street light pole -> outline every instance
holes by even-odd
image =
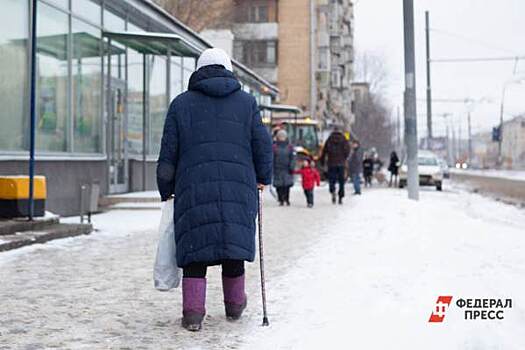
[[[404,28],[404,46],[405,68],[405,85],[404,102],[405,106],[404,110],[405,114],[405,142],[407,149],[407,181],[408,195],[409,199],[415,200],[419,200],[419,185],[418,164],[417,159],[418,155],[417,134],[417,116],[416,93],[415,64],[415,50],[414,27],[414,7],[413,0],[403,0]]]
[[[433,136],[432,123],[432,105],[431,82],[431,69],[430,46],[430,30],[429,15],[429,11],[426,11],[425,14],[426,36],[426,64],[427,86],[426,92],[427,104],[426,102],[427,108],[427,124],[428,140],[427,144],[430,145],[431,140]]]
[[[36,122],[36,53],[37,45],[36,47],[37,33],[37,0],[33,0],[31,10],[31,63],[30,98],[30,146],[29,169],[29,205],[28,212],[29,220],[32,221],[34,216],[34,170],[35,166]]]

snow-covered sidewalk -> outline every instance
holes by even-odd
[[[514,207],[497,203],[478,196],[464,193],[423,191],[420,203],[408,201],[404,191],[373,190],[350,202],[341,216],[320,218],[326,223],[319,233],[323,238],[299,260],[294,262],[286,276],[277,279],[273,284],[286,285],[287,289],[270,288],[273,292],[270,302],[273,319],[272,328],[259,331],[248,348],[267,349],[319,349],[323,348],[346,349],[525,349],[525,255],[525,212]],[[464,312],[454,305],[457,298],[513,298],[513,308],[507,310],[503,321],[478,320],[464,320]],[[455,298],[443,324],[429,324],[428,320],[439,295],[450,295]]]
[[[0,348],[149,349],[386,349],[525,349],[525,229],[525,211],[480,197],[446,188],[442,193],[423,189],[419,203],[407,200],[405,192],[397,189],[375,189],[367,191],[360,197],[348,197],[343,206],[332,206],[324,186],[316,191],[316,208],[307,209],[298,187],[292,194],[292,207],[278,207],[268,195],[265,204],[265,241],[270,327],[261,327],[258,264],[249,264],[247,271],[249,305],[243,318],[237,324],[224,320],[219,269],[210,269],[208,279],[207,315],[202,333],[185,332],[179,325],[181,312],[180,291],[161,293],[152,288],[151,272],[157,236],[156,228],[161,211],[119,210],[93,217],[99,231],[90,236],[63,240],[0,254],[0,294],[3,298],[0,316]],[[505,320],[464,320],[462,311],[453,304],[459,298],[513,298],[513,308],[505,310]],[[428,319],[439,295],[452,295],[454,299],[443,323],[429,324]]]

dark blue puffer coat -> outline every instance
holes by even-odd
[[[188,91],[180,95],[171,103],[165,123],[157,169],[157,183],[163,201],[174,195],[175,236],[177,248],[177,263],[181,268],[193,262],[215,262],[225,259],[253,261],[255,256],[255,220],[258,206],[257,183],[270,184],[272,173],[272,148],[270,135],[262,123],[255,98],[240,90],[240,84],[233,74],[220,66],[206,66],[191,75]]]

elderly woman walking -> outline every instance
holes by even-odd
[[[273,184],[277,190],[279,205],[282,206],[285,204],[289,207],[290,203],[289,195],[290,189],[294,183],[293,173],[295,169],[295,159],[293,146],[289,143],[287,133],[285,130],[281,129],[276,134],[276,140],[273,146],[273,155],[274,173]]]
[[[174,215],[177,265],[183,269],[182,291],[183,307],[182,327],[192,331],[200,330],[205,313],[206,285],[207,266],[221,265],[225,312],[228,319],[238,319],[247,305],[245,290],[244,261],[252,262],[255,257],[255,224],[258,202],[257,189],[271,183],[272,169],[272,147],[270,135],[262,123],[255,98],[241,90],[241,85],[232,72],[231,60],[222,49],[208,49],[203,52],[197,63],[197,70],[191,75],[188,91],[181,94],[172,102],[166,118],[157,168],[157,182],[162,201],[174,197]]]

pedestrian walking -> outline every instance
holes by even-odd
[[[182,291],[183,307],[182,327],[192,331],[200,330],[205,313],[206,279],[207,267],[215,265],[222,265],[222,283],[226,316],[234,320],[239,318],[246,306],[244,261],[252,262],[255,257],[255,245],[256,219],[258,204],[258,189],[271,183],[272,167],[272,152],[271,137],[262,122],[255,98],[242,91],[240,83],[232,72],[231,60],[222,49],[208,49],[203,52],[197,62],[197,69],[190,78],[188,90],[175,98],[171,104],[166,118],[157,168],[157,182],[162,201],[174,198],[174,217],[177,265],[183,269]]]
[[[363,175],[365,182],[365,187],[371,187],[372,185],[373,171],[374,167],[374,163],[373,158],[372,158],[370,153],[369,152],[365,154],[363,162]]]
[[[361,195],[361,174],[363,170],[363,155],[361,150],[359,141],[355,140],[352,143],[352,149],[348,163],[349,163],[349,171],[352,181],[354,188],[354,195]]]
[[[337,194],[339,200],[339,204],[342,204],[345,193],[345,164],[350,152],[350,147],[348,142],[339,127],[335,127],[333,131],[325,142],[320,159],[322,165],[327,164],[328,170],[329,190],[332,197],[332,203],[335,204],[337,199],[336,196],[336,183],[338,183],[339,187]]]
[[[399,171],[399,158],[397,155],[396,151],[392,151],[392,153],[390,153],[390,163],[388,166],[388,170],[390,173],[390,180],[388,183],[388,187],[392,187],[392,183],[393,181],[394,187],[397,187],[397,182]]]
[[[276,140],[273,146],[273,162],[274,166],[273,177],[273,184],[276,189],[278,196],[279,205],[281,206],[285,205],[290,206],[290,200],[289,196],[290,190],[294,183],[293,173],[295,169],[295,158],[293,145],[288,140],[288,134],[283,128],[276,133]]]
[[[315,166],[315,162],[314,162],[307,159],[303,161],[302,168],[294,172],[297,174],[300,174],[302,179],[302,185],[306,199],[308,208],[312,208],[314,205],[314,189],[316,185],[320,187],[320,175]]]

